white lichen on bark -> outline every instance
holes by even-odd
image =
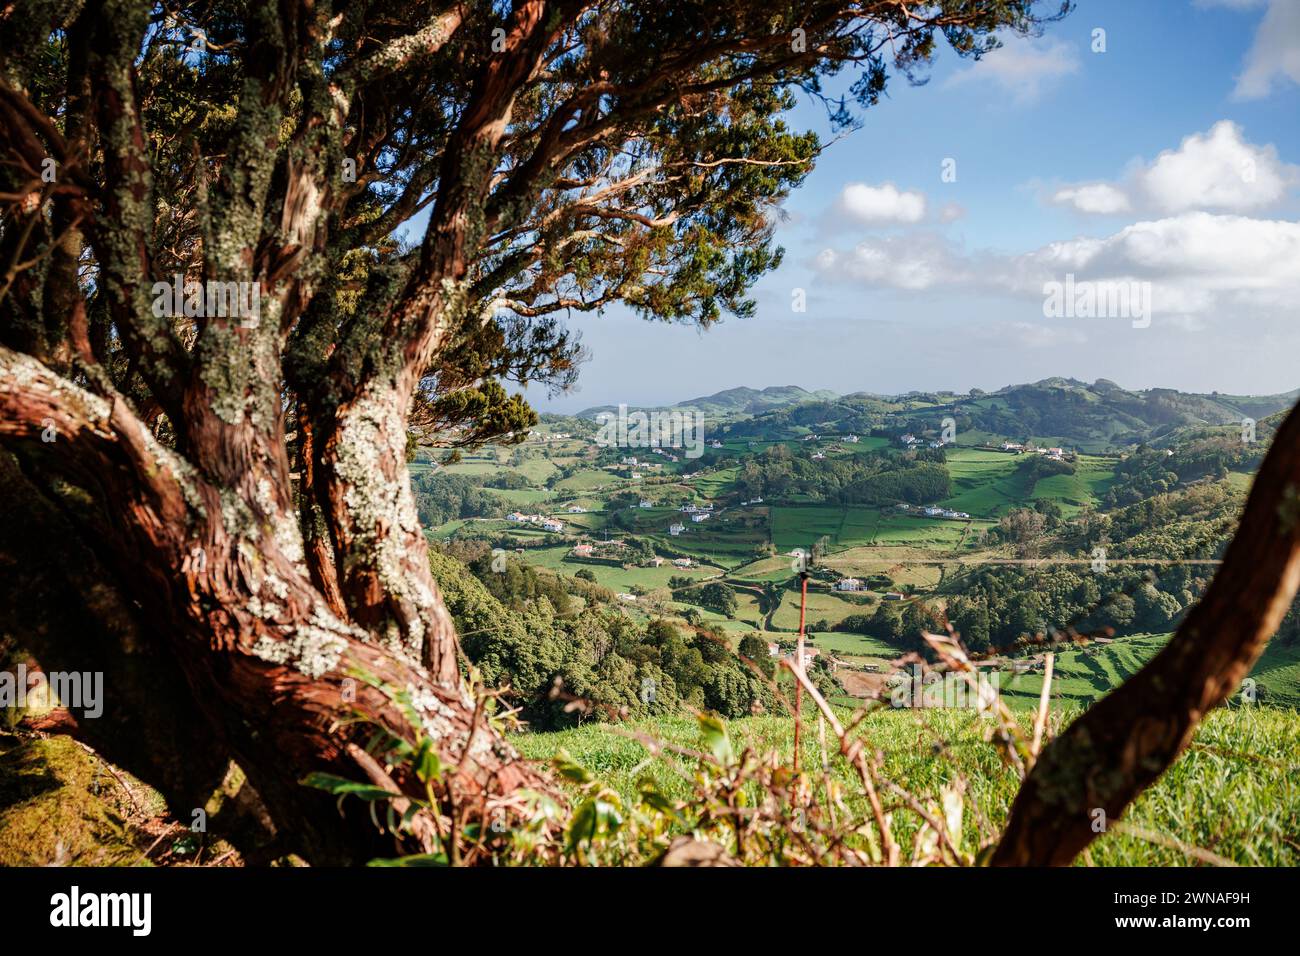
[[[351,550],[370,566],[386,593],[415,610],[401,623],[404,633],[393,623],[386,636],[390,649],[418,659],[426,633],[426,622],[436,606],[435,594],[408,561],[411,536],[423,540],[405,461],[407,435],[401,405],[390,395],[376,395],[368,390],[343,413],[337,436],[335,469],[344,489],[344,501],[354,540]]]

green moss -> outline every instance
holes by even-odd
[[[69,738],[25,739],[0,735],[0,866],[37,866],[58,863],[85,866],[148,865],[148,861],[135,845],[127,825],[110,804],[107,790],[118,787],[112,775],[103,770],[97,775],[97,760]]]

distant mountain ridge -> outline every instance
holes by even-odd
[[[1130,390],[1104,378],[1091,383],[1067,377],[1051,377],[1032,383],[1008,386],[989,393],[976,389],[966,393],[916,391],[892,396],[862,391],[842,396],[830,390],[810,391],[798,386],[729,389],[712,395],[657,408],[696,409],[716,423],[727,422],[723,431],[730,438],[783,439],[823,430],[834,433],[939,429],[944,418],[955,418],[959,434],[981,433],[987,440],[1052,438],[1088,451],[1157,441],[1191,429],[1236,424],[1247,418],[1258,421],[1292,407],[1300,396],[1300,389],[1276,395],[1247,396],[1216,392],[1197,393],[1165,388]],[[602,411],[615,412],[616,406],[600,406],[582,411],[578,417],[593,418]]]
[[[837,393],[829,390],[810,391],[798,386],[770,386],[760,389],[737,387],[721,391],[712,395],[692,399],[669,405],[650,406],[630,405],[629,408],[642,411],[663,410],[668,408],[697,410],[711,417],[734,415],[755,414],[774,408],[803,402],[838,398]],[[574,417],[593,418],[603,412],[617,412],[617,406],[603,405],[582,410]]]

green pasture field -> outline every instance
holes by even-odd
[[[1168,633],[1121,637],[1110,644],[1094,643],[1061,651],[1056,654],[1051,692],[1054,698],[1070,700],[1086,705],[1093,703],[1140,669],[1169,640]],[[1271,704],[1300,708],[1300,647],[1269,645],[1250,674],[1262,691],[1261,699]],[[1040,667],[1037,672],[1015,676],[1004,674],[1001,679],[1000,692],[1013,702],[1036,701],[1041,693],[1043,676]]]
[[[1032,492],[1032,498],[1045,498],[1058,502],[1067,518],[1072,517],[1088,506],[1097,507],[1106,492],[1114,482],[1115,459],[1084,455],[1080,455],[1076,463],[1076,473],[1072,475],[1057,475],[1038,481]]]
[[[838,657],[853,660],[867,660],[885,662],[898,658],[901,653],[899,649],[874,637],[843,632],[831,632],[819,631],[814,633],[813,644],[823,651],[833,653]]]
[[[520,556],[523,561],[531,566],[550,569],[571,577],[584,568],[593,572],[599,584],[618,592],[628,592],[635,584],[647,589],[667,589],[670,577],[685,576],[695,579],[703,579],[718,575],[716,569],[693,567],[689,569],[676,568],[669,561],[657,568],[627,568],[565,560],[571,550],[569,546],[530,549]]]
[[[485,488],[485,492],[495,495],[513,507],[531,507],[548,502],[555,496],[555,492],[547,489],[535,488],[507,489]]]
[[[876,605],[854,604],[824,590],[809,590],[807,605],[807,620],[808,624],[824,619],[833,625],[853,614],[872,614]],[[782,601],[772,619],[773,626],[783,630],[798,631],[801,596],[797,589],[787,588],[781,591]]]
[[[737,468],[727,468],[708,473],[697,479],[692,483],[698,494],[705,499],[716,499],[729,492],[738,472]]]
[[[956,448],[946,452],[949,472],[952,477],[953,495],[940,503],[943,507],[990,519],[1024,504],[1029,496],[1029,483],[1018,471],[1018,466],[1024,457],[980,449]]]
[[[554,486],[556,490],[576,492],[588,492],[619,483],[622,480],[610,472],[599,469],[582,469],[567,477],[556,482]]]

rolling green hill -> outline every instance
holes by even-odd
[[[677,403],[671,406],[633,406],[634,410],[649,411],[667,408],[696,410],[713,419],[739,415],[754,415],[770,409],[812,401],[833,400],[837,397],[835,393],[827,390],[808,391],[798,386],[773,386],[761,389],[740,387]],[[594,406],[577,413],[578,418],[594,418],[602,412],[617,412],[617,406]]]
[[[1153,441],[1184,428],[1240,424],[1245,416],[1258,421],[1290,407],[1300,395],[1300,390],[1269,396],[1185,393],[1172,389],[1127,390],[1105,379],[1090,384],[1067,378],[1050,378],[1035,383],[1010,386],[988,394],[975,389],[965,396],[948,393],[914,393],[892,397],[858,393],[833,399],[819,398],[773,408],[730,424],[724,431],[730,439],[799,437],[810,432],[865,433],[877,428],[890,433],[939,431],[945,418],[955,419],[958,445],[981,444],[1004,440],[1059,444],[1094,453]]]

